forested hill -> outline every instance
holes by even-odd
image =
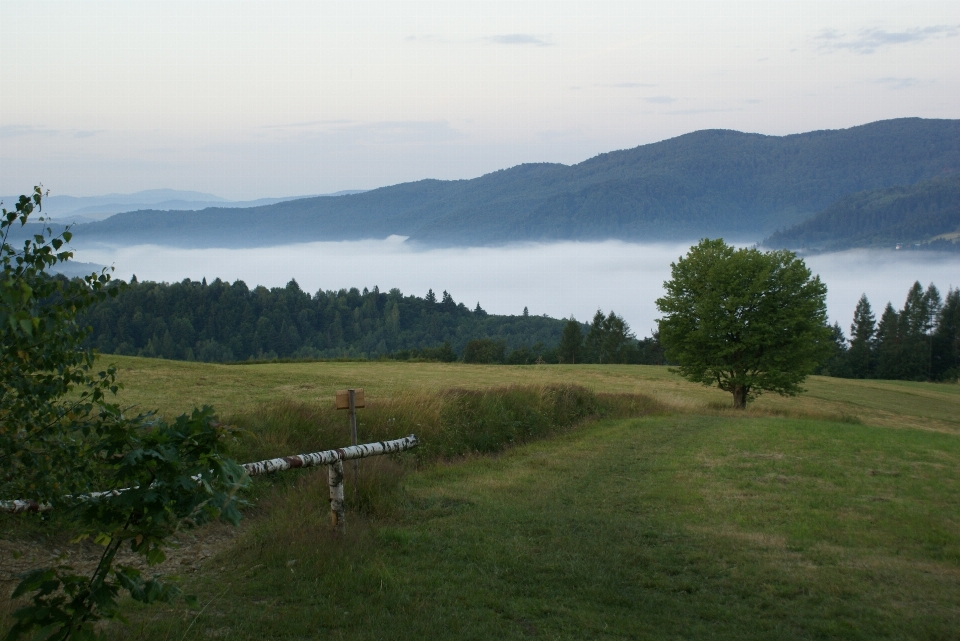
[[[444,292],[438,301],[431,291],[426,298],[402,295],[396,288],[389,292],[348,290],[319,292],[312,295],[303,291],[294,280],[282,288],[249,287],[240,280],[230,285],[218,279],[210,283],[186,280],[179,283],[132,282],[115,298],[98,303],[80,321],[94,328],[88,344],[105,353],[162,357],[174,359],[216,361],[287,358],[369,358],[401,352],[414,356],[453,361],[471,339],[485,338],[503,342],[504,348],[533,347],[539,342],[549,348],[557,346],[566,321],[539,316],[489,316],[478,304],[471,310]]]
[[[960,234],[960,174],[905,186],[867,191],[843,197],[809,220],[784,231],[773,234],[763,244],[769,247],[781,247],[793,249],[816,249],[828,251],[860,247],[882,247],[925,248],[957,251],[960,247],[956,240]]]
[[[913,183],[960,171],[960,121],[913,119],[883,121],[843,130],[819,131],[780,137],[721,130],[700,131],[653,144],[603,154],[572,166],[556,164],[525,164],[470,180],[451,181],[423,180],[335,198],[311,198],[246,209],[212,208],[197,212],[142,211],[119,214],[104,221],[74,227],[78,241],[170,244],[184,246],[259,246],[321,240],[384,238],[395,233],[426,244],[479,245],[514,241],[617,238],[640,241],[722,236],[757,241],[774,231],[801,222],[846,194]]]

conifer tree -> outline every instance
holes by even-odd
[[[858,302],[854,314],[853,323],[850,328],[851,336],[848,357],[851,374],[854,378],[868,378],[872,376],[873,362],[873,356],[871,348],[876,329],[876,322],[869,301],[864,293]]]
[[[956,380],[960,374],[960,290],[951,288],[938,311],[935,330],[931,339],[932,362],[931,367],[931,379],[936,380]]]
[[[558,349],[560,358],[563,363],[575,364],[583,361],[583,337],[581,331],[580,325],[572,316],[565,324]]]
[[[829,355],[824,358],[816,373],[822,375],[846,378],[851,378],[851,373],[849,359],[849,351],[847,346],[847,342],[839,323],[835,322],[832,326],[829,326],[832,338]]]
[[[602,326],[602,338],[603,352],[606,356],[609,363],[626,363],[628,359],[628,349],[631,341],[634,337],[626,321],[612,311],[604,320]]]
[[[445,309],[449,311],[456,307],[456,303],[450,294],[445,290],[443,290],[441,302]]]
[[[604,363],[603,343],[604,323],[606,318],[602,311],[598,309],[593,318],[586,339],[587,357],[593,362]]]
[[[892,304],[888,302],[878,324],[873,349],[877,357],[876,364],[876,377],[884,379],[896,379],[900,377],[901,370],[900,365],[901,345],[899,329],[900,325],[899,316]]]
[[[929,300],[919,282],[915,282],[909,291],[902,311],[899,316],[900,352],[900,378],[911,380],[922,380],[927,378],[929,367],[929,346],[927,338],[930,317],[929,308]]]

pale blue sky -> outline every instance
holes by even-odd
[[[0,193],[18,193],[40,180],[56,194],[88,195],[163,187],[205,191],[236,199],[366,188],[424,178],[468,178],[523,162],[577,162],[601,152],[648,143],[702,128],[728,128],[772,134],[845,127],[893,117],[960,118],[960,2],[796,1],[713,2],[491,1],[182,2],[0,1]]]

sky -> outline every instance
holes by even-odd
[[[576,163],[602,152],[650,143],[700,129],[725,128],[775,135],[847,127],[895,117],[960,118],[960,2],[804,1],[457,1],[426,2],[370,0],[289,2],[63,1],[0,1],[0,194],[23,193],[39,181],[54,194],[83,196],[159,188],[191,189],[237,200],[363,189],[427,178],[462,179],[525,162]]]

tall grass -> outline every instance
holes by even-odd
[[[595,418],[639,417],[663,410],[662,404],[644,395],[599,394],[577,385],[514,385],[484,390],[448,389],[438,393],[404,392],[390,399],[372,402],[358,412],[358,439],[360,443],[387,440],[415,433],[421,444],[414,450],[390,457],[376,457],[362,462],[362,472],[356,482],[356,493],[348,489],[346,497],[347,506],[356,511],[372,513],[387,510],[405,471],[428,462],[453,459],[474,454],[490,454],[570,428]],[[281,400],[232,417],[228,421],[241,429],[241,435],[234,444],[232,454],[239,461],[246,462],[342,447],[350,443],[348,413],[334,409],[331,403]],[[276,485],[298,482],[289,477],[273,479]],[[347,464],[348,486],[352,481],[351,466]]]
[[[387,440],[415,433],[422,444],[407,457],[419,461],[456,457],[477,453],[495,453],[513,445],[526,442],[581,423],[592,418],[640,416],[663,410],[662,404],[644,395],[598,394],[578,385],[512,386],[484,390],[450,389],[433,394],[406,392],[386,400],[372,402],[358,412],[358,439],[360,443]],[[334,409],[331,403],[281,400],[229,418],[229,422],[242,429],[242,434],[234,445],[234,456],[243,462],[342,447],[350,443],[348,413]]]

